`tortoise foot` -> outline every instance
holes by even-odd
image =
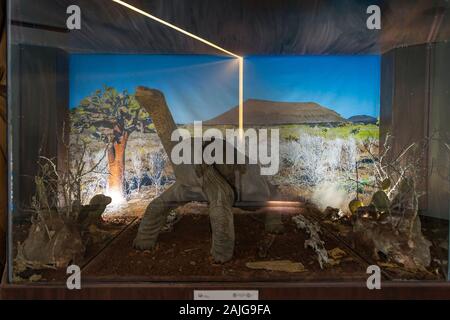
[[[144,239],[139,237],[139,234],[135,239],[133,243],[133,248],[143,251],[147,250],[151,250],[155,248],[156,242],[148,239]]]

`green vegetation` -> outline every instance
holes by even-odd
[[[300,125],[296,124],[276,126],[258,127],[254,127],[255,129],[262,128],[280,128],[280,138],[287,140],[297,140],[302,133],[314,136],[319,136],[323,138],[332,140],[337,138],[346,139],[352,137],[359,141],[363,141],[369,138],[378,139],[379,137],[379,126],[374,124],[354,124],[348,123],[333,127],[322,125]],[[203,125],[203,130],[206,130],[210,128],[217,128],[223,132],[227,129],[236,129],[236,126],[228,125],[221,125],[209,126]],[[189,130],[192,135],[193,133],[193,127],[190,123],[185,125],[180,125],[179,127]]]
[[[103,88],[96,91],[91,95],[82,100],[79,106],[71,110],[71,118],[73,125],[80,133],[84,130],[95,132],[104,129],[113,129],[118,126],[121,130],[131,132],[135,131],[152,130],[152,122],[147,112],[140,107],[133,94],[129,94],[127,91],[119,92],[112,87],[104,86]]]
[[[315,136],[319,136],[328,139],[333,139],[340,138],[345,139],[352,137],[357,140],[366,140],[369,138],[379,139],[379,126],[372,124],[365,125],[363,124],[344,124],[344,125],[333,127],[303,125],[284,125],[280,127],[280,138],[290,140],[296,140],[303,133]]]

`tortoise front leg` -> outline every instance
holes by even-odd
[[[184,204],[183,201],[187,202],[183,198],[184,187],[181,184],[175,183],[158,197],[153,200],[148,206],[145,212],[139,227],[138,232],[133,244],[133,247],[140,250],[147,250],[152,249],[155,245],[159,234],[163,226],[165,225],[167,217],[170,211]]]
[[[210,220],[212,232],[212,242],[211,253],[215,262],[222,263],[228,261],[232,258],[234,250],[235,240],[234,223],[232,210],[232,206],[234,202],[234,193],[231,187],[228,183],[214,167],[210,166],[203,166],[203,190],[209,203]]]

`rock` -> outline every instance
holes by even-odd
[[[31,282],[36,282],[41,280],[42,278],[42,276],[38,274],[32,274],[34,275],[30,276],[28,280]]]
[[[331,250],[328,250],[328,255],[335,260],[341,259],[346,256],[347,256],[347,253],[338,247],[335,248]]]
[[[355,214],[359,208],[364,206],[364,205],[361,200],[357,199],[353,199],[349,204],[349,209],[352,214]]]
[[[383,191],[384,191],[388,190],[391,186],[391,182],[390,178],[387,178],[382,181],[380,186]]]
[[[358,208],[356,212],[356,215],[353,215],[353,220],[362,219],[367,219],[378,220],[380,216],[380,213],[377,211],[375,206],[371,205],[367,206],[363,206]]]
[[[323,213],[324,217],[328,219],[333,220],[334,217],[338,217],[337,216],[339,212],[339,209],[328,206],[324,211]]]
[[[336,266],[340,264],[341,260],[336,259],[338,260],[336,260],[332,258],[329,258],[328,260],[328,264],[331,266]]]
[[[337,221],[345,217],[347,215],[341,210],[336,208],[328,207],[324,210],[323,214],[325,218],[330,220],[333,221]]]
[[[85,249],[80,232],[77,226],[70,221],[67,221],[57,214],[53,214],[44,221],[40,220],[33,221],[27,238],[22,245],[21,258],[36,266],[55,266],[59,268],[65,267],[71,262],[79,261],[84,255]]]
[[[371,203],[379,212],[385,212],[389,210],[390,205],[390,201],[386,193],[385,192],[380,190],[381,191],[378,191],[373,195]]]
[[[384,214],[379,220],[368,219],[358,214],[354,222],[353,229],[355,236],[355,244],[365,246],[365,249],[372,250],[372,255],[378,261],[381,252],[387,259],[389,263],[395,263],[409,270],[423,270],[431,264],[431,255],[430,250],[431,242],[425,238],[422,232],[420,217],[418,216],[417,197],[415,190],[415,182],[411,179],[404,179],[400,185],[398,192],[395,196],[388,209],[389,213]],[[377,206],[384,206],[383,203],[376,203]],[[380,199],[384,197],[380,195]],[[377,212],[374,204],[375,212]]]
[[[67,216],[55,210],[44,212],[39,212],[38,218],[32,218],[32,224],[29,230],[27,238],[19,248],[17,255],[17,260],[24,265],[37,269],[52,267],[63,268],[72,263],[76,263],[83,258],[86,250],[86,244],[87,240],[82,237],[82,233],[97,230],[96,225],[101,220],[101,215],[104,211],[107,205],[111,202],[111,198],[103,195],[96,195],[91,200],[89,205],[80,207],[74,204],[71,214]],[[77,213],[75,207],[81,210]],[[75,219],[71,217],[78,217]]]
[[[387,257],[389,262],[393,262],[402,265],[405,269],[423,270],[431,264],[431,257],[430,250],[431,242],[426,239],[422,233],[421,228],[421,224],[419,216],[407,212],[404,216],[395,212],[389,215],[386,215],[383,221],[359,218],[355,222],[353,228],[357,244],[365,246],[367,249],[372,250],[373,256],[378,261],[380,252]]]
[[[266,261],[250,262],[246,263],[246,267],[252,269],[260,270],[277,271],[294,273],[307,271],[302,263],[289,261],[290,260],[279,260],[277,261]]]

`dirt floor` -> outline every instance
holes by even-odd
[[[137,231],[138,223],[133,224],[118,240],[113,243],[98,257],[84,269],[84,276],[94,279],[122,280],[124,281],[137,280],[216,281],[259,281],[328,280],[361,279],[365,276],[366,264],[353,256],[350,252],[346,252],[338,265],[321,270],[314,252],[308,248],[304,249],[305,234],[296,230],[290,219],[286,219],[286,232],[275,237],[266,257],[262,258],[258,255],[260,245],[267,236],[259,217],[248,214],[235,214],[236,242],[235,255],[231,262],[221,265],[212,263],[210,255],[211,237],[208,215],[203,214],[183,216],[172,232],[162,234],[159,239],[158,247],[152,251],[140,252],[132,249],[132,243]],[[251,269],[246,266],[247,262],[264,261],[273,261],[288,260],[295,262],[300,262],[305,268],[305,272],[287,272],[256,270]],[[341,245],[331,238],[324,236],[325,245],[327,250],[338,248],[345,250]]]
[[[128,208],[126,218],[110,214],[100,228],[108,234],[89,246],[84,260],[80,263],[83,281],[178,281],[353,281],[363,281],[367,278],[366,269],[368,265],[376,263],[382,267],[384,279],[414,279],[443,280],[444,267],[434,264],[430,270],[421,274],[417,273],[411,274],[397,266],[377,261],[372,261],[366,254],[352,250],[351,225],[327,220],[313,210],[306,208],[293,209],[282,211],[286,229],[282,235],[270,236],[264,231],[263,218],[261,214],[235,209],[235,225],[236,239],[235,256],[231,261],[222,265],[213,263],[210,256],[211,236],[207,207],[201,204],[190,204],[178,211],[181,218],[174,226],[173,230],[161,234],[157,246],[154,250],[141,252],[132,248],[132,243],[136,233],[144,206]],[[317,259],[317,254],[310,248],[305,248],[304,243],[308,237],[305,232],[296,229],[291,218],[300,212],[310,220],[319,222],[323,232],[321,236],[330,257],[334,257],[333,262],[321,269]],[[441,259],[448,251],[438,247],[445,242],[448,232],[432,219],[423,219],[423,226],[425,234],[433,239],[432,253],[434,260]],[[66,277],[65,270],[50,270],[27,270],[17,275],[16,281],[51,282],[65,282]],[[251,269],[250,262],[287,261],[289,265],[298,267],[296,272],[259,270]],[[25,240],[29,224],[16,225],[15,239],[21,241]]]

